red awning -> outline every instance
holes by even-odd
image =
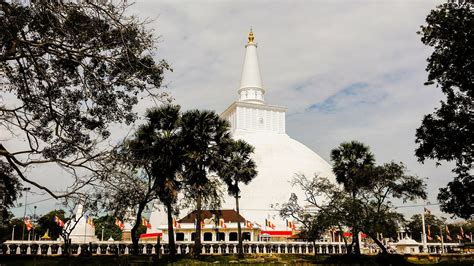
[[[160,232],[156,233],[142,234],[140,236],[140,239],[145,238],[156,238],[158,236],[162,237],[162,233]]]
[[[266,234],[272,236],[292,236],[292,231],[283,231],[267,230],[269,231],[262,230],[260,233],[260,235],[262,235]]]

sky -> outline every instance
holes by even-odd
[[[444,1],[403,0],[379,1],[345,1],[339,0],[305,1],[174,1],[138,0],[130,8],[129,12],[140,19],[152,21],[146,26],[158,37],[155,59],[165,59],[174,70],[165,74],[165,89],[183,109],[207,109],[222,113],[237,97],[248,32],[252,26],[258,46],[258,53],[266,103],[287,107],[286,130],[291,137],[305,144],[329,162],[330,151],[344,141],[358,140],[369,145],[379,164],[392,161],[405,163],[410,173],[427,179],[429,203],[437,203],[436,196],[440,187],[444,187],[451,178],[450,165],[445,163],[437,168],[433,160],[420,164],[414,155],[415,145],[415,132],[425,114],[433,112],[443,98],[439,88],[423,85],[427,78],[426,61],[432,50],[422,44],[417,33],[429,11]],[[55,207],[53,200],[36,203],[39,212],[45,212]],[[407,207],[398,209],[409,216],[421,211],[423,207]],[[136,109],[141,115],[148,106],[149,102],[143,100]],[[52,184],[61,173],[53,172],[44,182]],[[114,135],[123,137],[130,129],[118,127]],[[32,202],[44,199],[45,195],[29,195]],[[438,206],[429,206],[435,215],[440,215]],[[23,208],[15,208],[15,214],[22,215]],[[420,201],[415,204],[427,203]]]

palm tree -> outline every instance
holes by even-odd
[[[365,174],[374,166],[375,162],[374,155],[369,151],[369,147],[358,141],[343,142],[336,148],[331,151],[331,160],[333,163],[333,171],[336,177],[336,181],[344,186],[344,190],[351,195],[353,206],[356,206],[356,197],[361,187],[368,185],[369,180]],[[360,255],[360,250],[358,236],[359,230],[355,221],[357,221],[357,217],[353,217],[354,224],[352,225],[353,231],[353,241],[350,247],[355,244],[355,253]],[[353,211],[354,215],[357,211]]]
[[[165,206],[167,211],[169,246],[169,253],[171,258],[174,259],[176,252],[174,237],[173,222],[173,211],[181,185],[177,177],[182,168],[184,151],[182,145],[180,107],[176,105],[166,105],[161,107],[148,110],[146,115],[148,122],[139,128],[134,139],[129,142],[129,148],[134,158],[138,159],[148,176],[149,184],[148,188],[156,194],[158,198]]]
[[[185,151],[184,167],[183,176],[186,187],[187,197],[195,201],[196,207],[196,233],[194,251],[196,257],[200,255],[201,249],[201,223],[202,219],[201,214],[203,203],[208,200],[217,200],[218,194],[216,193],[217,187],[214,181],[209,177],[220,169],[223,163],[224,154],[226,147],[231,141],[228,122],[218,116],[215,112],[207,111],[192,110],[185,112],[182,116],[182,144]]]
[[[241,140],[230,143],[228,148],[228,152],[226,155],[226,162],[220,170],[219,175],[227,185],[228,189],[228,194],[235,197],[236,203],[236,211],[240,216],[239,207],[240,192],[239,183],[248,184],[257,174],[255,162],[250,157],[254,150],[254,148],[249,144]],[[238,255],[240,259],[243,255],[242,242],[242,234],[241,223],[238,221]]]

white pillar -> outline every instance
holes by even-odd
[[[425,228],[425,220],[424,211],[423,209],[422,216],[422,238],[423,248],[423,252],[426,253],[428,252],[427,247],[427,242]]]

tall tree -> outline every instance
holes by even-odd
[[[155,37],[145,28],[145,24],[134,17],[126,16],[126,3],[116,5],[85,1],[78,4],[53,1],[31,1],[30,5],[23,6],[0,0],[0,92],[2,97],[10,100],[0,103],[0,127],[3,133],[11,133],[9,139],[0,141],[0,158],[9,164],[20,179],[45,191],[55,198],[71,194],[94,181],[103,158],[109,153],[99,144],[110,136],[109,124],[114,123],[130,123],[137,119],[133,109],[141,96],[151,95],[160,99],[164,96],[159,91],[164,71],[169,68],[165,61],[157,62],[154,58]],[[42,184],[42,177],[37,175],[32,179],[30,168],[42,166],[67,168],[73,177],[74,183],[60,191],[54,191]]]
[[[473,169],[474,147],[474,5],[468,1],[461,4],[449,3],[441,5],[431,12],[426,19],[427,24],[421,27],[420,35],[423,43],[434,48],[427,65],[428,79],[426,85],[436,84],[445,95],[446,99],[441,101],[441,106],[433,113],[424,116],[421,126],[416,130],[416,142],[418,146],[415,153],[421,163],[428,159],[434,159],[438,161],[455,161],[454,178],[446,187],[441,189],[438,197],[443,211],[467,219],[472,217],[474,213],[474,186]]]
[[[182,169],[184,154],[182,142],[181,118],[180,107],[176,105],[165,105],[161,107],[148,110],[146,116],[149,121],[138,130],[134,139],[129,142],[128,150],[132,153],[133,158],[138,160],[138,165],[144,168],[151,181],[150,189],[155,191],[158,198],[164,205],[167,211],[169,247],[169,253],[172,259],[174,259],[176,252],[174,237],[173,219],[173,215],[179,192],[181,185],[178,175]]]
[[[255,149],[251,145],[242,140],[238,140],[228,145],[228,150],[225,156],[225,162],[219,171],[219,175],[227,185],[228,190],[228,194],[234,197],[236,201],[236,210],[238,214],[240,214],[239,207],[239,198],[241,197],[240,192],[239,183],[242,183],[246,185],[251,182],[253,178],[255,178],[257,174],[255,162],[252,160],[251,155]],[[240,221],[238,223],[238,252],[239,257],[243,257],[242,229]]]
[[[195,202],[196,214],[196,233],[194,249],[194,255],[199,256],[202,248],[201,241],[201,213],[203,206],[204,200],[215,200],[219,195],[215,192],[218,188],[217,180],[212,177],[221,169],[224,161],[226,147],[231,141],[228,122],[220,117],[214,112],[208,111],[191,110],[186,112],[182,115],[183,148],[185,149],[184,169],[183,174],[186,196]]]
[[[353,206],[356,206],[356,200],[362,187],[367,185],[369,180],[366,175],[368,169],[370,169],[374,166],[375,160],[373,154],[369,151],[369,147],[357,141],[343,142],[336,148],[331,151],[331,160],[333,163],[333,171],[336,177],[336,181],[344,186],[344,190],[351,194],[353,202]],[[355,245],[355,253],[360,255],[360,251],[358,235],[360,229],[356,223],[357,219],[357,213],[353,212],[354,216],[352,220],[355,224],[352,224],[353,232],[353,245]]]
[[[390,162],[379,166],[375,166],[367,172],[368,185],[359,188],[361,192],[357,198],[361,207],[359,214],[360,227],[364,233],[371,237],[379,247],[383,253],[388,253],[385,247],[378,239],[377,234],[382,233],[386,236],[390,236],[395,237],[399,226],[404,223],[403,215],[395,211],[395,209],[392,203],[393,199],[399,199],[404,202],[411,201],[418,199],[426,199],[426,185],[422,179],[416,176],[406,175],[407,170],[403,163]]]

